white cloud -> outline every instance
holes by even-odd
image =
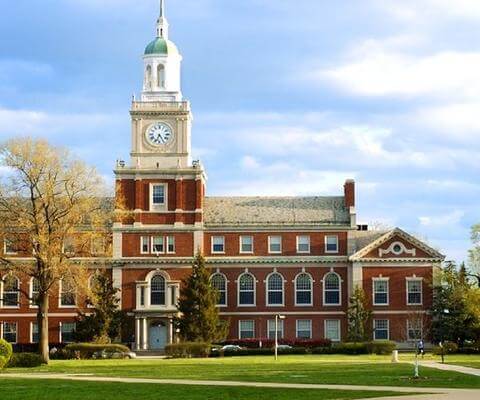
[[[448,97],[475,98],[480,91],[480,77],[478,73],[480,69],[480,52],[468,52],[448,51],[425,55],[412,55],[399,51],[394,51],[386,49],[373,49],[366,47],[364,52],[356,51],[356,57],[342,64],[330,69],[323,69],[313,74],[313,80],[319,82],[330,82],[344,90],[357,95],[368,96],[423,96],[428,95]]]
[[[446,214],[430,216],[425,216],[419,217],[419,221],[422,226],[432,228],[447,228],[451,229],[453,226],[458,225],[466,213],[462,210],[455,210]]]
[[[242,168],[247,169],[258,169],[260,166],[259,162],[253,157],[248,155],[247,155],[242,158],[241,163]]]

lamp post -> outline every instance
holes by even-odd
[[[275,360],[278,360],[278,320],[284,320],[286,316],[277,314],[275,316]]]
[[[441,356],[442,364],[444,364],[444,338],[443,340],[444,334],[444,327],[443,325],[444,321],[443,317],[444,315],[448,315],[451,312],[447,309],[444,309],[441,313],[441,319],[442,321],[440,325],[441,329],[441,340],[440,344],[441,350]]]

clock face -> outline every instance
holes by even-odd
[[[146,137],[150,144],[155,146],[159,146],[164,145],[171,141],[174,135],[171,127],[164,123],[158,122],[149,127],[146,132]]]

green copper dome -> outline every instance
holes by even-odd
[[[176,46],[172,42],[161,37],[157,37],[156,39],[149,43],[145,49],[144,55],[156,55],[154,54],[162,55],[166,55],[174,53],[178,53]]]

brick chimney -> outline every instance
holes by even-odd
[[[347,208],[354,207],[355,207],[355,181],[352,179],[350,179],[345,182],[344,186],[344,190],[345,204]]]

